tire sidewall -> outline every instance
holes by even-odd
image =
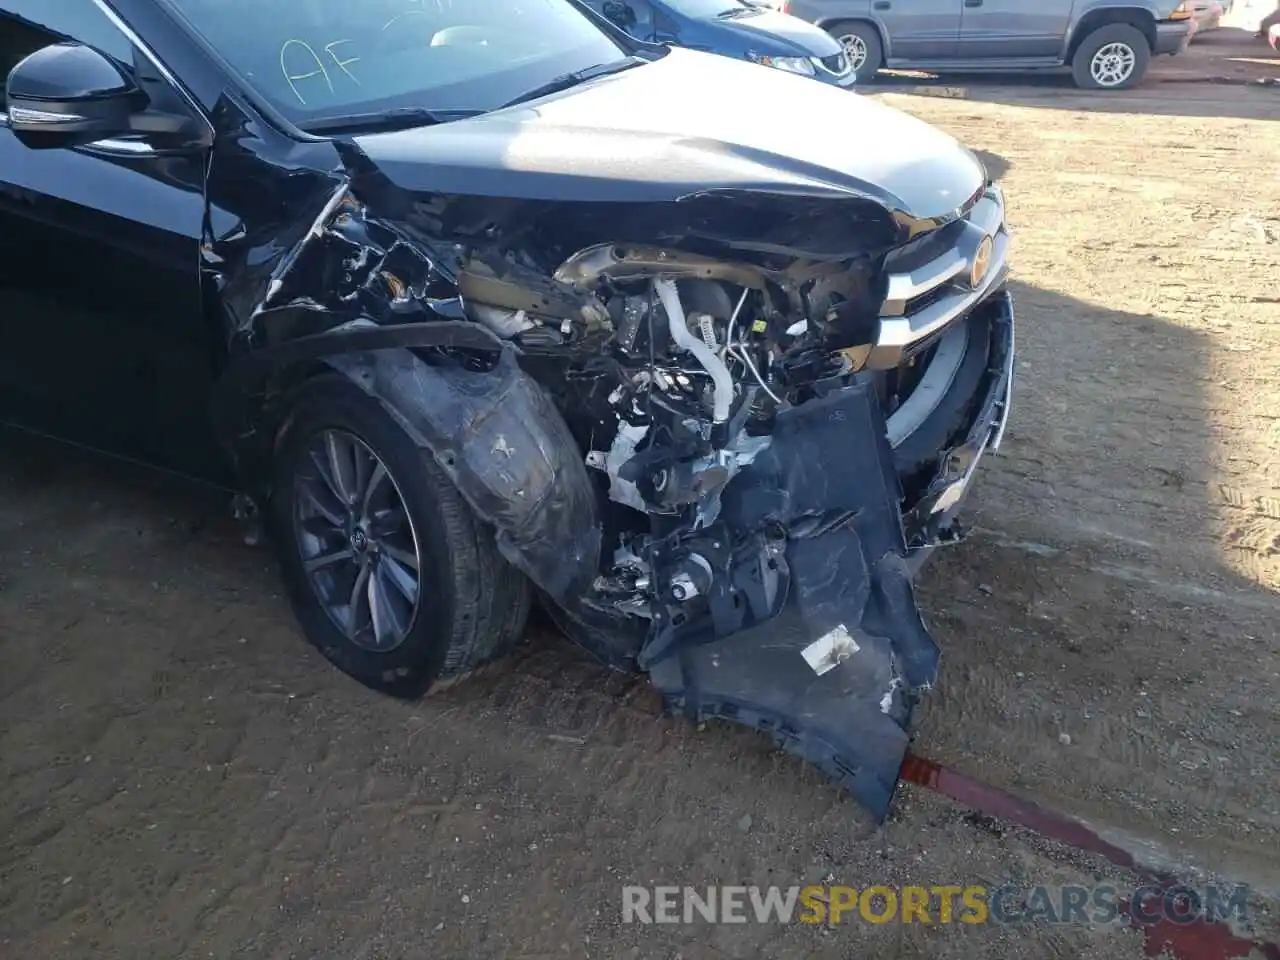
[[[867,50],[866,60],[862,66],[854,69],[858,76],[865,76],[869,79],[875,76],[876,72],[883,67],[883,45],[877,29],[874,25],[860,21],[846,21],[832,25],[829,29],[830,34],[839,41],[842,37],[855,34],[861,38]]]
[[[452,637],[455,606],[454,559],[429,475],[439,469],[377,402],[340,376],[324,376],[310,383],[296,396],[279,437],[272,467],[272,493],[268,513],[272,538],[289,600],[307,638],[337,668],[368,686],[393,695],[409,697],[420,695],[441,671]],[[361,439],[380,458],[396,484],[414,529],[420,551],[419,606],[408,634],[398,648],[384,653],[367,650],[350,641],[324,610],[310,585],[297,544],[294,514],[294,475],[298,464],[315,434],[330,429],[343,430]]]
[[[1151,55],[1150,45],[1145,35],[1136,27],[1129,24],[1107,24],[1096,29],[1083,39],[1072,60],[1071,68],[1074,82],[1079,88],[1105,91],[1126,90],[1140,83],[1146,73]],[[1115,86],[1101,86],[1094,80],[1091,70],[1092,60],[1100,49],[1110,43],[1124,43],[1133,50],[1135,58],[1134,68],[1126,80]]]

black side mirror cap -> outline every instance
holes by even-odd
[[[191,119],[148,110],[148,96],[115,62],[93,48],[67,41],[36,50],[14,66],[6,79],[6,104],[10,128],[26,146],[38,149],[77,146],[136,133],[181,134],[193,132]]]
[[[109,59],[94,49],[75,43],[58,43],[37,50],[12,67],[6,82],[6,102],[10,126],[18,134],[34,134],[52,146],[65,146],[91,142],[128,133],[132,114],[146,109],[146,95]]]

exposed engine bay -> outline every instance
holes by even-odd
[[[984,351],[965,349],[968,338],[986,335],[980,321],[937,324],[937,331],[894,348],[880,339],[891,279],[880,286],[874,258],[725,260],[657,246],[605,243],[581,249],[554,266],[516,257],[471,259],[459,274],[458,287],[468,315],[520,349],[526,365],[555,396],[602,494],[601,567],[588,595],[569,612],[591,623],[596,652],[612,661],[635,661],[647,669],[681,644],[709,642],[762,624],[780,614],[791,591],[788,545],[849,524],[854,504],[801,504],[794,490],[779,487],[777,424],[854,388],[887,419],[872,431],[903,442],[930,418],[960,371],[959,354],[993,359]],[[950,434],[886,457],[899,468],[886,489],[908,508],[927,493]],[[573,313],[528,299],[535,277],[549,274],[561,299],[568,290],[582,298]],[[851,473],[874,474],[884,466],[874,445],[845,466]],[[917,539],[916,548],[955,533],[949,522]],[[947,291],[924,290],[911,299],[941,303]],[[922,251],[938,253],[940,236],[932,236]],[[997,191],[981,202],[1001,208]],[[773,503],[758,488],[772,485]]]
[[[761,529],[745,539],[725,527],[720,497],[737,474],[770,447],[776,414],[839,382],[866,362],[866,330],[843,329],[836,304],[865,304],[868,292],[852,270],[838,273],[808,264],[792,267],[810,293],[798,312],[783,287],[759,268],[661,249],[605,244],[574,254],[556,269],[553,278],[592,299],[592,309],[580,320],[545,318],[477,302],[468,303],[468,313],[533,356],[571,355],[559,388],[563,408],[608,499],[604,560],[591,603],[599,613],[615,612],[630,622],[627,634],[647,633],[653,649],[666,647],[679,638],[724,636],[776,615],[786,597],[785,529]],[[829,320],[810,329],[807,306],[820,297]],[[472,287],[484,288],[464,272],[460,285],[464,298]],[[826,272],[824,284],[806,274]]]

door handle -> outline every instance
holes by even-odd
[[[983,0],[964,0],[964,7],[974,8],[979,7],[983,5]]]
[[[877,0],[873,6],[875,10],[887,10],[891,8],[891,3],[887,0]]]

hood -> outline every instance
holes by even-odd
[[[912,220],[949,220],[982,188],[986,173],[976,157],[947,134],[908,115],[861,96],[774,69],[710,54],[672,48],[662,59],[524,105],[435,126],[359,136],[354,143],[392,184],[412,192],[562,201],[633,202],[671,201],[705,193],[749,191],[820,197],[867,197]]]
[[[704,22],[738,38],[749,49],[763,54],[780,55],[794,54],[823,58],[836,55],[842,50],[840,44],[824,30],[800,18],[774,10],[754,8],[738,17]]]

